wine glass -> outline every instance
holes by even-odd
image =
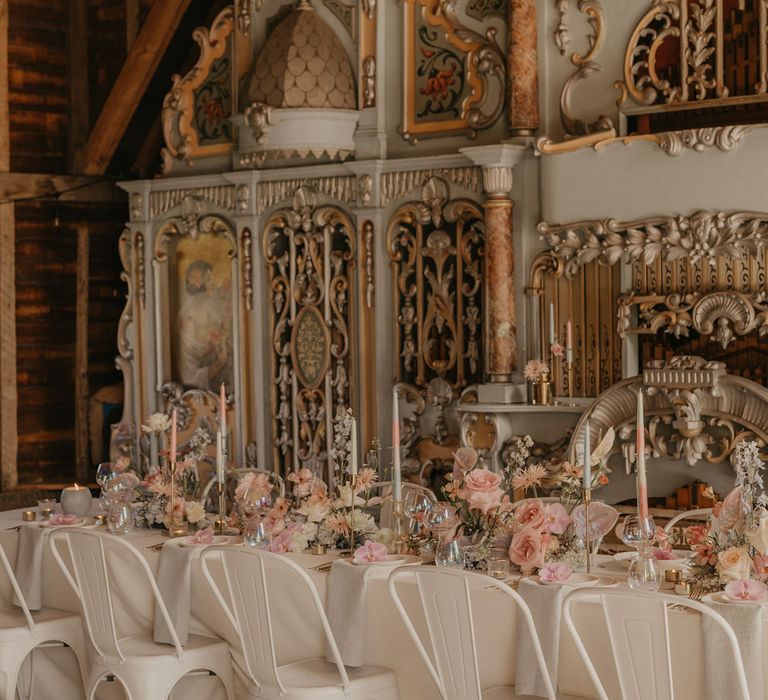
[[[424,494],[416,491],[407,491],[404,503],[404,515],[409,518],[408,534],[412,536],[418,536],[429,515],[433,508],[431,499]]]
[[[444,533],[452,527],[456,522],[456,514],[455,509],[449,502],[439,502],[433,505],[427,516],[427,523],[431,530],[440,533]]]
[[[263,489],[259,488],[249,489],[245,492],[242,501],[242,507],[244,516],[248,519],[250,519],[257,515],[265,513],[272,506],[272,495],[271,490],[265,493]]]
[[[116,473],[114,462],[103,462],[98,465],[96,473],[96,480],[99,486],[103,488]]]
[[[627,581],[630,588],[651,591],[656,591],[661,587],[662,579],[661,570],[652,553],[651,546],[655,538],[656,527],[653,519],[649,516],[632,515],[625,519],[621,536],[622,541],[629,546],[637,550],[637,556],[633,558],[630,564]]]
[[[631,548],[639,550],[646,547],[649,547],[655,538],[655,524],[652,517],[648,516],[630,515],[625,518],[621,535],[622,541]]]

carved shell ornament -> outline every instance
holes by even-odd
[[[437,227],[441,225],[443,208],[450,199],[449,188],[446,182],[440,178],[431,177],[423,186],[421,196],[422,203],[419,207],[419,211],[423,219],[427,220],[431,219],[432,223]]]
[[[735,339],[735,335],[745,335],[754,324],[755,316],[752,306],[743,295],[724,293],[707,294],[697,303],[693,310],[692,317],[694,326],[703,335],[712,335],[712,339],[718,341],[724,350]]]

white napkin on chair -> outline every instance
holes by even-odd
[[[518,589],[519,594],[529,607],[547,665],[553,688],[557,689],[557,679],[562,602],[564,586],[559,584],[539,584],[523,578]],[[519,695],[530,695],[547,697],[545,682],[542,677],[532,641],[525,625],[518,621],[517,626],[515,672],[515,692]]]
[[[344,665],[354,667],[363,665],[364,645],[367,618],[366,599],[367,577],[371,567],[363,565],[354,565],[344,560],[335,560],[331,567],[327,584],[327,617]],[[327,660],[334,662],[333,657],[328,653]]]
[[[182,646],[187,644],[191,611],[191,576],[193,563],[198,559],[203,549],[201,546],[181,546],[180,542],[168,541],[161,550],[156,579],[157,585],[168,612],[170,618]],[[172,636],[156,603],[154,619],[154,639],[156,643],[173,644]]]
[[[706,604],[722,616],[733,629],[738,640],[750,694],[752,700],[764,700],[762,633],[762,605],[756,604],[740,603],[736,604],[720,603],[707,601]],[[704,660],[704,677],[707,700],[719,700],[733,696],[734,690],[738,685],[732,672],[731,655],[723,653],[726,641],[721,629],[707,617],[703,617],[702,623]]]
[[[19,531],[19,539],[16,560],[15,573],[19,587],[30,610],[40,610],[42,606],[42,573],[43,549],[48,529],[35,524],[23,524]],[[22,606],[14,594],[13,601],[14,605]]]

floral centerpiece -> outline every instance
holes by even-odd
[[[134,510],[138,526],[168,528],[174,515],[178,521],[185,521],[194,529],[202,529],[210,525],[203,505],[195,497],[198,484],[197,464],[206,457],[208,445],[212,444],[212,437],[205,428],[198,427],[184,449],[179,454],[176,477],[174,481],[174,494],[171,493],[171,480],[167,469],[154,466],[139,484],[136,491],[137,497]],[[169,416],[162,413],[157,413],[150,416],[142,427],[145,432],[155,434],[167,433],[171,423]]]
[[[524,377],[530,385],[532,389],[533,404],[549,404],[549,391],[550,367],[545,361],[538,359],[532,359],[527,362],[524,368]]]
[[[693,525],[683,530],[683,538],[693,551],[692,562],[687,577],[692,584],[703,591],[715,591],[723,589],[731,582],[755,579],[765,582],[768,578],[768,497],[764,491],[763,478],[764,464],[756,442],[742,442],[734,449],[731,460],[736,473],[735,488],[721,501],[715,503],[712,515],[705,524]]]

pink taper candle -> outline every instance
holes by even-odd
[[[638,512],[641,517],[648,517],[648,504],[647,481],[645,458],[644,408],[643,403],[643,392],[640,388],[637,397],[636,449],[637,469],[637,488]]]
[[[171,437],[170,438],[170,461],[172,465],[176,463],[177,459],[177,411],[175,407],[172,411]]]

